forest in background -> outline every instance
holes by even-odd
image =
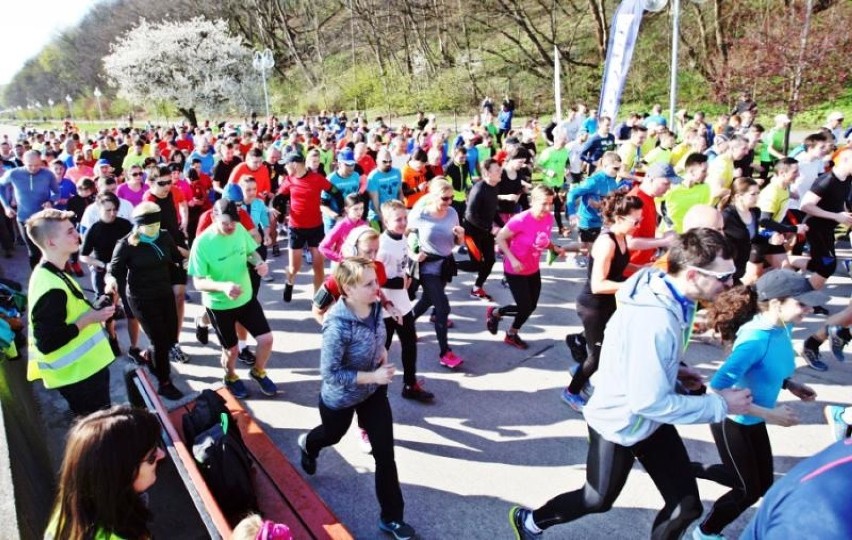
[[[603,0],[483,0],[473,3],[460,0],[225,0],[213,3],[196,0],[102,0],[78,24],[56,36],[35,58],[31,58],[1,93],[4,108],[19,108],[19,117],[59,117],[69,112],[64,97],[70,95],[73,117],[95,119],[99,114],[93,91],[97,87],[102,92],[101,105],[107,117],[121,117],[131,113],[153,117],[175,116],[170,103],[133,103],[117,98],[102,66],[111,44],[141,22],[190,19],[198,15],[226,21],[231,32],[243,38],[249,48],[273,50],[275,63],[270,82],[272,109],[275,113],[352,109],[404,115],[420,110],[466,114],[475,110],[483,97],[513,96],[522,115],[552,114],[554,47],[562,64],[562,103],[597,102],[612,16],[618,2]],[[721,110],[727,108],[741,91],[751,92],[761,107],[797,111],[808,109],[848,108],[852,103],[848,51],[852,49],[852,3],[848,0],[813,0],[807,46],[800,47],[807,2],[802,0],[681,0],[679,79],[679,106]],[[636,106],[667,102],[672,19],[670,7],[644,17],[622,102]],[[263,114],[263,95],[260,91],[228,114],[245,117],[251,109]],[[801,67],[802,87],[799,101],[792,100],[797,67]]]

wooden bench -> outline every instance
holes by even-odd
[[[225,399],[226,405],[240,429],[242,437],[254,461],[254,482],[261,513],[264,518],[288,525],[295,539],[340,540],[352,540],[352,535],[319,497],[241,404],[223,387],[216,392]],[[167,452],[173,461],[211,537],[230,538],[232,530],[208,488],[195,463],[191,450],[184,440],[181,427],[183,416],[195,407],[194,401],[169,412],[161,402],[144,368],[137,368],[130,375],[128,387],[134,386],[142,403],[153,413],[157,415],[163,428],[162,438]]]

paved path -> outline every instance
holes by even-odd
[[[506,515],[511,504],[539,505],[560,492],[580,486],[584,481],[587,435],[585,421],[560,401],[559,392],[568,380],[569,355],[562,337],[580,329],[573,303],[586,273],[562,261],[543,269],[543,293],[538,309],[521,333],[530,343],[530,351],[518,351],[487,333],[482,322],[486,304],[467,297],[472,276],[462,273],[449,289],[456,328],[450,331],[451,346],[466,360],[459,372],[450,372],[438,364],[435,336],[429,324],[417,323],[421,339],[418,362],[419,374],[437,397],[435,404],[423,405],[401,399],[401,375],[390,386],[390,399],[394,411],[397,461],[406,502],[406,518],[425,539],[463,538],[511,538]],[[308,316],[310,275],[301,273],[291,305],[281,302],[285,257],[270,260],[275,282],[262,285],[261,300],[274,329],[275,351],[269,370],[282,392],[275,400],[263,397],[253,382],[247,381],[253,395],[245,402],[287,456],[298,464],[297,435],[318,424],[317,397],[319,388],[318,357],[321,336],[318,325]],[[308,481],[358,538],[377,538],[377,506],[373,491],[373,460],[360,451],[354,426],[338,446],[321,452],[317,474]],[[829,444],[829,433],[822,417],[822,407],[829,403],[852,403],[852,366],[829,360],[830,372],[817,374],[797,359],[797,377],[814,386],[819,394],[817,403],[803,404],[783,396],[799,413],[804,423],[793,428],[770,427],[777,473],[787,472],[800,458],[812,455]],[[663,503],[647,474],[637,465],[611,512],[552,529],[547,538],[628,538],[648,536],[655,513]],[[183,389],[199,390],[221,382],[217,347],[194,344],[192,317],[201,311],[197,306],[189,306],[181,339],[192,363],[174,366]],[[678,427],[693,458],[708,462],[719,460],[707,425]],[[67,426],[61,398],[38,387],[55,453],[61,451],[62,432]],[[725,354],[718,346],[693,342],[687,359],[709,376]],[[849,278],[836,276],[829,283],[832,313],[845,305],[851,289]],[[10,276],[26,277],[24,249],[19,248],[14,260],[1,263]],[[719,485],[698,481],[705,507],[725,492]],[[510,302],[510,292],[499,285],[499,269],[486,286],[498,302]],[[810,316],[794,333],[797,344],[824,319]],[[122,357],[113,367],[115,399],[122,399],[121,371],[128,361]],[[753,510],[725,530],[729,537],[736,537]],[[399,345],[395,342],[390,351],[390,360],[399,365]],[[122,341],[127,336],[120,322]]]

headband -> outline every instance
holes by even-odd
[[[161,222],[161,211],[155,212],[133,217],[133,221],[136,226],[143,226]]]
[[[255,538],[255,540],[292,540],[293,536],[288,526],[283,524],[275,523],[269,520],[264,520],[262,525]]]

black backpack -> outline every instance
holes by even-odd
[[[224,399],[212,390],[206,389],[197,398],[195,408],[183,416],[182,422],[185,440],[191,445],[193,456],[206,483],[221,510],[230,523],[234,525],[249,513],[258,512],[257,500],[252,480],[252,460],[243,441],[239,428],[225,405]]]

